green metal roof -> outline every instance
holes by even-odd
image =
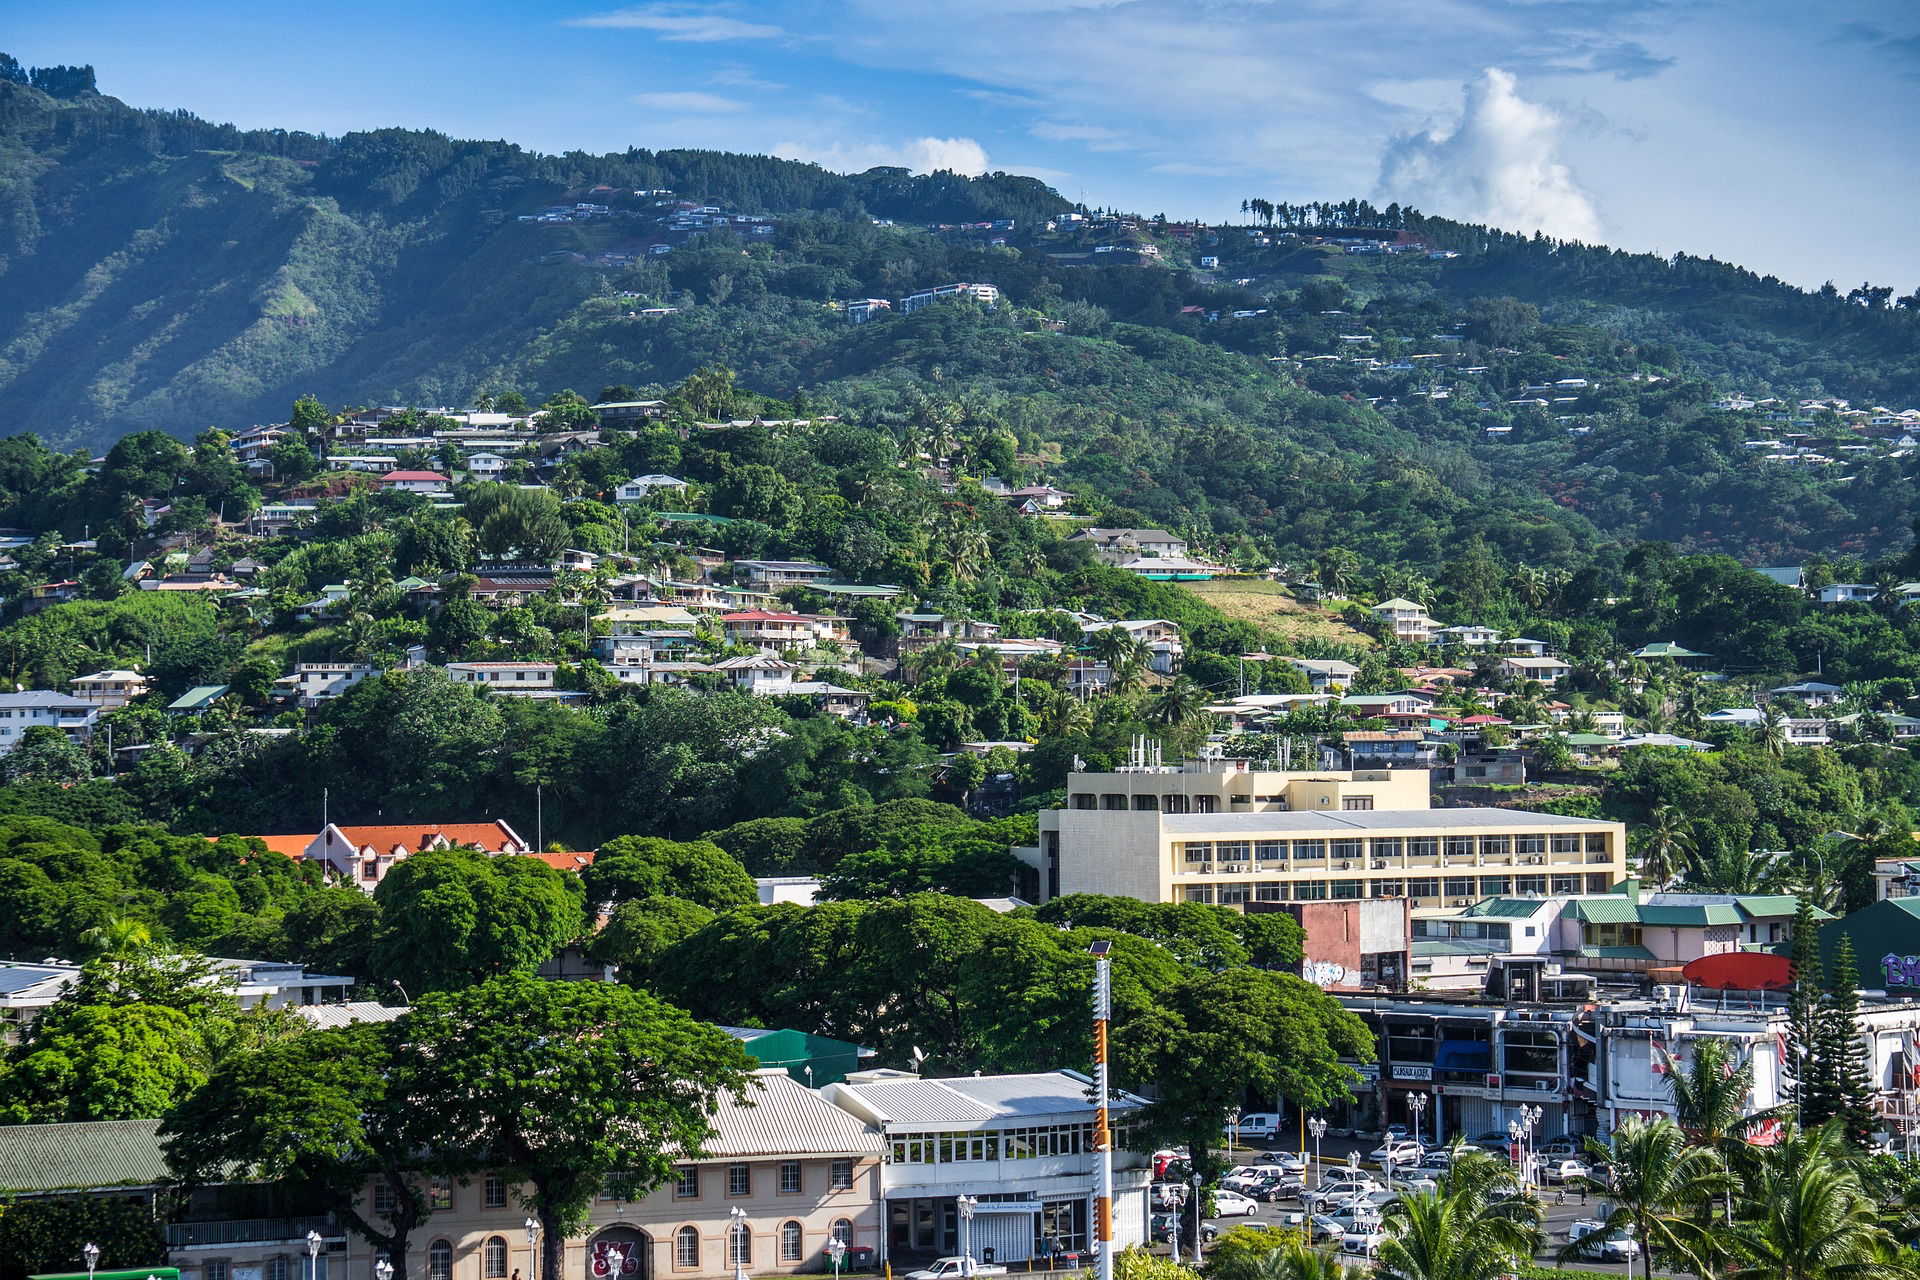
[[[1459,914],[1464,916],[1521,919],[1532,917],[1549,904],[1548,900],[1507,897],[1496,897],[1481,900]]]
[[[1582,946],[1576,951],[1580,957],[1591,959],[1617,959],[1652,960],[1656,959],[1652,951],[1643,946]]]
[[[203,709],[228,692],[228,686],[224,685],[194,687],[166,707],[170,711],[183,711]]]
[[[0,1126],[0,1192],[36,1192],[158,1185],[169,1173],[157,1136],[159,1120],[124,1121]]]
[[[1750,917],[1792,916],[1797,912],[1799,905],[1798,897],[1786,894],[1770,895],[1741,895],[1736,897],[1735,901],[1740,910]],[[1815,919],[1833,918],[1831,914],[1815,906],[1813,912]]]
[[[1571,746],[1609,746],[1618,745],[1620,740],[1606,735],[1594,733],[1572,733],[1564,736],[1564,741]]]
[[[1647,644],[1634,652],[1634,656],[1645,658],[1694,658],[1707,657],[1711,655],[1692,650],[1673,642],[1660,641]]]
[[[1639,908],[1633,900],[1625,896],[1575,899],[1568,904],[1567,911],[1574,919],[1589,923],[1634,923],[1640,920]]]
[[[1643,905],[1638,908],[1638,918],[1642,924],[1666,927],[1694,927],[1716,925],[1739,925],[1743,919],[1740,909],[1730,903],[1720,904],[1675,904]]]

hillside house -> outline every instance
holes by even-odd
[[[1374,606],[1371,611],[1376,618],[1380,619],[1394,639],[1402,643],[1425,644],[1432,640],[1439,626],[1423,606],[1411,600],[1395,597]]]
[[[738,689],[751,693],[769,695],[790,692],[794,683],[794,676],[800,669],[797,664],[763,653],[755,656],[730,658],[711,664],[711,669],[723,676]]]
[[[301,707],[310,709],[340,696],[353,686],[377,674],[377,668],[365,663],[299,663],[291,675],[283,677],[275,682],[275,695],[296,698]]]
[[[76,698],[105,710],[125,705],[148,692],[149,683],[146,677],[133,670],[109,670],[75,678],[69,682],[71,694]]]
[[[1820,588],[1818,595],[1819,601],[1824,604],[1857,603],[1871,602],[1878,594],[1876,588],[1869,584],[1853,583],[1836,583]]]
[[[1515,682],[1524,681],[1534,681],[1549,687],[1554,687],[1571,674],[1571,666],[1562,659],[1544,656],[1538,657],[1513,655],[1502,658],[1497,669],[1504,679]]]
[[[1316,693],[1326,692],[1333,686],[1345,687],[1350,685],[1360,671],[1357,665],[1339,659],[1320,659],[1286,658],[1285,662],[1299,670],[1306,676],[1311,690]]]
[[[478,452],[469,456],[464,463],[465,470],[473,479],[483,481],[498,481],[506,472],[510,464],[506,458],[496,453],[488,452]]]
[[[666,401],[639,401],[599,402],[588,407],[598,415],[601,429],[632,430],[645,421],[664,417],[667,409]]]
[[[1091,545],[1097,558],[1108,565],[1119,565],[1142,558],[1184,559],[1188,555],[1189,545],[1185,539],[1164,530],[1132,528],[1087,528],[1072,535],[1066,540],[1070,543],[1083,543]]]
[[[617,503],[633,503],[643,501],[656,492],[682,493],[689,488],[688,482],[670,475],[654,473],[633,477],[617,487],[615,497]]]
[[[41,726],[57,728],[73,743],[85,746],[90,740],[93,726],[102,708],[100,704],[51,691],[31,690],[11,693],[0,693],[0,752],[9,751],[18,745],[28,729]]]
[[[498,694],[509,696],[523,696],[549,693],[555,689],[554,681],[558,664],[550,662],[508,661],[449,662],[444,668],[453,679],[460,682],[483,685]]]
[[[1436,633],[1433,639],[1434,644],[1454,644],[1471,648],[1487,648],[1500,645],[1502,635],[1494,629],[1478,625],[1469,624],[1443,628]]]
[[[1180,628],[1175,623],[1162,619],[1101,622],[1083,625],[1083,632],[1089,637],[1104,630],[1120,630],[1149,652],[1149,668],[1157,674],[1172,675],[1178,671],[1183,661],[1184,649]]]
[[[1843,692],[1840,686],[1814,681],[1807,681],[1774,688],[1768,691],[1768,698],[1787,697],[1797,699],[1811,709],[1837,704],[1842,700]]]
[[[830,567],[809,562],[754,560],[734,561],[735,570],[748,585],[775,588],[810,585],[825,582],[831,579],[833,572]]]
[[[425,494],[442,494],[447,492],[450,486],[449,478],[435,471],[391,470],[380,477],[379,484],[383,490],[397,490]]]
[[[1048,485],[1040,485],[1013,490],[1004,496],[1018,504],[1033,504],[1042,509],[1053,510],[1064,508],[1071,500],[1071,494]]]
[[[757,609],[720,615],[720,621],[727,643],[749,646],[767,653],[777,654],[785,650],[810,648],[821,640],[832,638],[831,622],[802,615]]]

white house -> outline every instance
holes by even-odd
[[[1835,583],[1819,589],[1819,602],[1828,604],[1842,603],[1869,602],[1876,598],[1877,592],[1873,585],[1854,583]]]
[[[558,664],[550,662],[494,661],[449,662],[445,669],[456,681],[482,684],[502,695],[517,695],[552,691]]]
[[[796,664],[765,654],[724,659],[712,665],[711,669],[721,674],[742,691],[766,695],[786,693],[792,690],[795,673],[800,669]]]
[[[1396,596],[1373,607],[1372,613],[1387,625],[1395,640],[1407,643],[1426,643],[1433,638],[1437,625],[1422,604]]]
[[[1442,629],[1434,637],[1434,644],[1453,644],[1476,648],[1496,646],[1501,642],[1501,634],[1494,629],[1477,625],[1459,625]]]
[[[285,695],[297,697],[301,706],[309,708],[338,697],[355,685],[377,673],[377,669],[370,664],[358,663],[299,663],[292,674],[276,682],[277,690]]]
[[[643,501],[656,490],[675,492],[683,492],[689,487],[687,481],[669,475],[655,473],[633,477],[616,488],[616,502],[627,503]]]
[[[1571,666],[1563,660],[1555,657],[1507,656],[1500,661],[1498,669],[1503,678],[1513,681],[1531,680],[1549,687],[1554,686],[1571,674]]]
[[[47,726],[59,729],[74,743],[84,745],[89,741],[94,723],[102,708],[101,704],[50,691],[33,690],[0,695],[0,751],[10,750],[17,746],[28,729],[37,726]]]
[[[405,491],[426,494],[447,493],[450,482],[446,476],[433,471],[393,470],[381,475],[379,483],[382,489]]]
[[[135,670],[106,670],[89,675],[77,677],[70,681],[71,691],[74,697],[105,709],[123,706],[148,692],[148,679]]]
[[[1774,688],[1768,691],[1768,697],[1788,697],[1797,698],[1811,708],[1836,704],[1842,699],[1843,691],[1840,686],[1814,681],[1808,681]]]
[[[507,459],[498,454],[490,452],[478,452],[467,458],[464,465],[467,471],[475,480],[498,480],[506,471],[509,464]]]

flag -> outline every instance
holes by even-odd
[[[1651,1072],[1655,1075],[1664,1075],[1668,1071],[1664,1060],[1665,1050],[1664,1042],[1656,1035],[1649,1033],[1649,1056]]]

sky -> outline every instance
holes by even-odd
[[[1920,287],[1920,0],[1116,0],[393,0],[274,5],[226,0],[0,0],[0,48],[30,65],[92,62],[102,90],[140,107],[184,108],[211,120],[332,133],[399,125],[516,142],[539,151],[701,147],[774,154],[852,171],[879,164],[1032,174],[1088,205],[1217,221],[1236,219],[1243,199],[1400,201],[1431,213],[1644,251],[1709,255],[1804,285]]]

